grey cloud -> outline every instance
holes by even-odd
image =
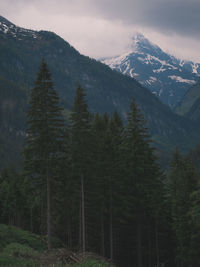
[[[108,20],[115,20],[120,21],[126,24],[143,26],[152,28],[162,32],[166,31],[179,34],[185,36],[199,37],[200,27],[200,0],[122,0],[58,0],[60,1],[52,0],[3,0],[0,6],[2,10],[1,5],[9,11],[15,12],[20,9],[24,8],[27,6],[33,6],[44,12],[65,15],[69,14],[70,15],[94,17],[104,18]],[[12,7],[15,6],[15,9]]]
[[[124,1],[118,0],[102,0],[100,1],[96,1],[96,5],[98,6],[100,14],[108,19],[122,20],[123,21],[130,24],[134,24],[146,27],[150,27],[156,29],[160,31],[166,31],[186,36],[200,37],[200,0],[134,0],[128,0]]]
[[[148,38],[168,51],[171,51],[185,58],[194,57],[199,54],[200,26],[200,0],[0,0],[0,15],[2,15],[17,25],[39,30],[45,29],[54,31],[63,37],[82,52],[91,56],[99,57],[117,54],[126,49],[129,41],[134,29],[144,32]]]

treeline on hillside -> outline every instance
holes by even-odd
[[[47,237],[48,249],[58,246],[65,246],[71,250],[91,251],[111,259],[117,266],[158,267],[195,267],[199,265],[200,242],[200,191],[197,174],[191,162],[176,150],[173,159],[170,172],[167,178],[163,175],[156,161],[149,134],[146,128],[144,119],[133,99],[125,127],[117,111],[110,117],[106,114],[91,114],[88,110],[84,91],[79,84],[77,90],[69,121],[64,121],[58,97],[54,88],[47,65],[43,60],[39,69],[34,87],[31,92],[27,122],[27,130],[24,148],[24,166],[21,171],[17,171],[12,167],[2,170],[0,178],[0,223],[14,225]]]

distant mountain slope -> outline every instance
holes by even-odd
[[[24,90],[19,86],[1,77],[0,78],[0,168],[9,164],[14,161],[18,164],[20,161],[23,143],[24,139],[24,131],[25,113],[27,106],[26,94]]]
[[[186,117],[190,118],[192,120],[197,121],[195,122],[200,123],[200,96],[194,103],[191,108],[186,114]]]
[[[187,114],[195,103],[200,97],[200,80],[188,90],[184,96],[182,100],[176,108],[176,112],[181,115],[183,115]]]
[[[176,106],[179,101],[181,100],[188,88],[198,80],[198,76],[200,73],[200,64],[196,64],[192,62],[181,61],[174,57],[166,53],[160,49],[157,45],[153,44],[141,34],[136,34],[132,40],[132,46],[130,52],[120,56],[109,58],[107,58],[100,60],[104,63],[108,65],[112,68],[124,74],[132,77],[138,80],[141,84],[150,89],[151,92],[158,96],[161,101],[166,104],[170,106]]]
[[[177,107],[176,110],[177,113],[183,115],[188,118],[194,121],[198,124],[200,124],[200,81],[199,81],[187,91],[183,99]]]
[[[175,114],[166,106],[161,103],[150,91],[145,88],[134,79],[123,75],[113,70],[101,63],[82,55],[61,38],[52,32],[27,30],[16,26],[0,16],[0,75],[3,80],[0,86],[2,97],[1,101],[5,100],[7,96],[2,95],[6,92],[7,86],[13,84],[10,96],[11,102],[15,99],[16,103],[11,113],[14,119],[8,121],[8,126],[3,123],[0,126],[1,132],[5,131],[5,135],[9,133],[9,129],[13,129],[12,133],[23,138],[25,114],[27,106],[27,98],[36,77],[36,73],[42,57],[44,57],[48,64],[54,80],[55,86],[59,93],[62,103],[66,109],[70,109],[72,104],[76,87],[79,82],[86,90],[89,107],[91,111],[101,113],[105,112],[112,113],[116,108],[121,113],[124,120],[133,96],[142,110],[147,121],[147,125],[157,144],[166,149],[179,145],[184,150],[189,149],[193,144],[198,143],[199,133],[199,129],[190,121]],[[5,113],[1,113],[2,121],[7,121]],[[6,81],[7,85],[3,82]],[[10,142],[8,138],[7,142]]]

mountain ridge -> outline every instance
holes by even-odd
[[[17,99],[16,109],[12,109],[10,105],[6,105],[5,111],[2,113],[2,121],[6,121],[6,114],[11,114],[12,119],[8,127],[13,128],[12,133],[19,138],[24,139],[23,134],[19,135],[25,131],[25,113],[27,109],[27,103],[30,90],[34,83],[36,73],[43,56],[52,74],[53,81],[61,99],[62,106],[69,110],[72,106],[76,87],[79,82],[86,91],[89,108],[93,112],[98,112],[102,113],[106,112],[110,114],[117,109],[124,118],[129,110],[129,106],[133,96],[145,116],[150,133],[153,135],[154,142],[160,147],[164,149],[172,148],[178,144],[182,150],[187,150],[196,143],[199,135],[199,130],[192,122],[173,113],[168,107],[164,105],[147,89],[142,86],[139,82],[116,71],[112,70],[104,64],[88,57],[82,55],[67,42],[54,33],[45,31],[34,32],[38,35],[36,39],[32,33],[22,37],[22,31],[15,29],[16,36],[8,32],[0,31],[0,55],[1,59],[0,66],[0,76],[6,83],[0,80],[0,93],[4,102],[6,92],[12,82],[15,86],[15,91],[11,90],[7,100],[11,102]],[[6,135],[8,131],[4,124],[0,124],[0,129]],[[8,138],[7,143],[11,141]]]
[[[100,61],[110,66],[111,68],[136,79],[144,86],[148,88],[154,94],[164,103],[172,107],[176,106],[180,102],[184,95],[191,85],[196,83],[199,78],[200,74],[200,64],[181,60],[178,59],[173,56],[166,53],[158,46],[151,42],[140,33],[137,33],[133,38],[132,36],[131,50],[123,55],[109,58],[100,59]]]

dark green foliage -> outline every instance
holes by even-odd
[[[134,191],[130,193],[130,197],[136,198],[131,201],[134,206],[134,203],[138,205],[146,206],[151,205],[151,195],[153,191],[157,193],[156,187],[160,177],[159,168],[156,163],[154,154],[153,149],[151,146],[151,142],[150,137],[145,127],[145,123],[144,119],[139,110],[133,99],[128,115],[127,124],[124,131],[123,136],[122,152],[123,158],[124,169],[126,173],[127,184],[130,185],[129,189]]]
[[[190,228],[191,232],[190,233],[191,237],[190,246],[189,256],[190,266],[198,266],[200,263],[199,255],[200,251],[200,245],[199,247],[200,237],[200,193],[199,180],[198,183],[197,187],[191,195],[191,205],[188,216],[189,216],[190,220]]]
[[[47,220],[46,229],[45,224],[41,225],[41,232],[48,232],[48,239],[53,238],[51,232],[53,227],[52,222],[53,215],[52,212],[55,208],[54,204],[56,192],[56,188],[59,180],[58,171],[59,161],[63,159],[64,153],[62,146],[63,142],[63,125],[62,110],[59,106],[59,99],[55,90],[53,87],[53,83],[51,79],[51,75],[45,62],[42,60],[37,76],[37,79],[35,83],[35,87],[32,89],[30,97],[30,106],[27,117],[27,121],[28,127],[26,133],[26,139],[24,155],[25,157],[25,171],[30,184],[30,190],[32,190],[32,209],[37,201],[38,205],[38,208],[43,210],[41,221],[43,221],[46,216]],[[49,239],[48,242],[51,247],[50,241]]]
[[[88,158],[89,152],[88,154],[89,144],[89,139],[90,123],[89,121],[90,117],[85,97],[85,94],[83,90],[80,85],[79,85],[76,91],[75,99],[74,100],[74,104],[72,108],[72,112],[70,118],[71,131],[72,153],[72,157],[75,164],[74,169],[78,174],[79,176],[83,171],[85,173],[87,169]]]
[[[36,258],[40,252],[46,249],[46,243],[41,237],[27,231],[24,231],[18,228],[13,226],[9,226],[1,224],[0,227],[0,266],[4,267],[9,266],[28,266],[33,267],[40,266]]]
[[[8,223],[30,229],[34,232],[46,234],[46,230],[49,200],[51,205],[50,223],[53,237],[51,240],[55,246],[66,246],[70,249],[86,251],[92,251],[112,259],[118,266],[129,267],[134,265],[140,267],[158,265],[165,262],[171,267],[177,267],[181,261],[182,266],[191,267],[198,265],[199,219],[199,192],[196,173],[190,162],[176,152],[167,184],[157,164],[150,136],[146,127],[144,118],[134,100],[132,102],[125,127],[119,115],[115,110],[111,118],[107,113],[102,115],[89,113],[84,90],[78,86],[70,119],[64,131],[62,118],[57,96],[54,101],[49,101],[54,94],[45,94],[49,89],[54,91],[46,64],[42,62],[37,81],[30,98],[30,107],[28,119],[28,133],[25,154],[25,174],[22,175],[12,168],[4,170],[1,175],[0,184],[1,222]],[[29,246],[34,249],[32,243],[17,238],[13,239],[7,235],[4,247],[8,244],[17,242],[26,246],[14,245],[9,245],[7,249],[23,251],[27,250]],[[1,257],[5,267],[8,261],[5,250]],[[50,193],[48,201],[48,191],[47,184],[50,177]],[[51,164],[47,167],[46,162],[47,158]],[[46,103],[55,104],[54,108]],[[47,168],[51,176],[46,175]]]
[[[200,171],[200,145],[197,145],[196,147],[189,152],[188,156],[190,160],[191,160],[198,171],[199,173]]]
[[[116,227],[120,209],[120,203],[121,199],[119,194],[120,190],[120,167],[119,146],[121,142],[122,132],[123,127],[121,118],[116,111],[110,119],[107,114],[102,115],[96,114],[92,127],[92,131],[94,140],[93,149],[93,168],[91,184],[92,184],[91,189],[93,196],[90,192],[91,205],[90,203],[90,210],[95,210],[95,205],[100,208],[94,212],[93,211],[94,229],[99,229],[99,237],[95,236],[100,240],[99,248],[96,245],[96,249],[99,249],[103,255],[107,255],[108,257],[113,258],[114,235],[114,230]],[[94,241],[94,247],[96,242]],[[96,221],[94,218],[95,215]]]
[[[72,168],[72,172],[73,178],[76,182],[77,198],[77,211],[79,211],[79,244],[83,252],[85,251],[86,247],[86,225],[85,204],[87,192],[88,183],[89,179],[89,172],[91,164],[91,145],[90,136],[91,138],[90,129],[90,116],[87,105],[85,97],[85,93],[81,86],[78,84],[75,97],[71,115],[70,119],[71,135],[71,146]]]
[[[23,256],[28,257],[34,257],[38,254],[35,250],[30,247],[26,245],[22,245],[18,243],[10,243],[10,244],[6,246],[3,250],[3,254],[9,256],[7,255],[14,256],[17,254],[19,254],[22,258]]]
[[[26,192],[24,192],[24,181],[23,176],[13,167],[9,167],[11,168],[3,169],[0,176],[0,194],[1,212],[0,216],[1,220],[1,223],[5,223],[10,224],[17,226],[26,226],[24,218],[27,206],[26,197]]]
[[[46,249],[46,247],[47,247],[45,242],[41,237],[29,232],[13,226],[5,225],[1,224],[0,227],[0,251],[2,252],[4,248],[6,248],[9,244],[14,243],[18,243],[29,247],[35,250],[40,251]]]
[[[7,80],[1,77],[0,78],[0,148],[0,169],[9,166],[11,162],[15,162],[15,166],[19,166],[21,156],[20,153],[22,150],[22,146],[24,138],[24,131],[23,133],[25,119],[26,105],[26,97],[25,90],[14,83]]]
[[[16,137],[20,129],[24,129],[24,113],[27,107],[26,98],[28,94],[30,98],[27,120],[27,127],[24,160],[25,166],[23,174],[12,167],[2,170],[0,178],[0,222],[21,227],[47,236],[48,244],[51,240],[56,246],[65,246],[70,250],[92,251],[112,259],[118,266],[127,267],[133,266],[142,267],[162,266],[163,262],[167,267],[193,267],[199,266],[199,194],[196,173],[191,163],[176,152],[168,180],[163,175],[157,163],[150,134],[151,132],[162,147],[161,153],[165,153],[165,145],[171,143],[170,150],[176,143],[185,147],[187,138],[195,132],[190,142],[195,142],[196,135],[193,124],[175,115],[167,108],[162,106],[157,99],[134,80],[121,75],[98,62],[82,56],[54,33],[38,32],[34,40],[30,32],[25,38],[26,42],[15,40],[8,34],[8,44],[5,35],[0,44],[0,54],[3,58],[0,73],[4,78],[0,79],[0,93],[2,97],[1,130],[0,139],[2,160],[7,146],[5,141],[10,130],[9,138]],[[21,251],[42,248],[41,244],[37,243],[34,234],[30,239],[24,232],[4,234],[5,227],[1,233],[1,247],[8,251],[17,249]],[[39,62],[41,55],[45,55],[52,70],[57,90],[62,94],[62,104],[66,104],[66,97],[68,96],[67,112],[69,120],[64,127],[63,112],[46,63],[42,61],[34,87],[30,94],[23,89],[31,84],[35,67]],[[15,141],[20,144],[24,132],[20,132],[21,136],[11,143],[15,151]],[[132,101],[127,118],[125,113],[128,109],[128,104],[134,94],[136,100]],[[112,113],[116,104],[123,115],[123,120],[117,112]],[[96,115],[89,113],[87,101],[93,111],[100,111]],[[79,85],[75,93],[74,92],[78,79],[86,90]],[[142,107],[143,116],[135,101]],[[4,99],[8,99],[8,103],[4,104]],[[92,260],[89,264],[96,264]],[[148,122],[146,127],[145,117]],[[148,131],[147,126],[152,127]],[[74,94],[75,98],[72,106]]]
[[[103,262],[101,262],[94,260],[91,259],[91,260],[84,261],[83,263],[74,265],[72,266],[77,267],[112,267],[112,266],[114,267],[114,265],[110,264],[106,262],[101,261]]]
[[[192,223],[191,212],[190,214],[191,208],[194,212],[191,196],[197,187],[197,175],[193,166],[189,160],[185,158],[176,150],[174,153],[173,159],[171,165],[171,169],[169,177],[169,189],[171,205],[172,228],[176,238],[177,260],[178,264],[181,264],[181,266],[195,266],[189,264],[192,262],[191,253],[193,253],[191,246],[193,229]],[[195,198],[194,194],[193,196],[194,200]]]
[[[63,121],[61,111],[62,109],[58,106],[59,102],[59,99],[55,90],[52,82],[50,73],[45,62],[42,60],[35,85],[36,86],[32,89],[30,99],[30,108],[28,112],[28,119],[27,123],[28,125],[27,132],[25,153],[27,164],[31,164],[37,174],[44,174],[46,170],[46,166],[44,163],[44,161],[51,165],[60,155],[63,133],[62,129],[63,127]]]
[[[136,252],[135,256],[137,259],[137,266],[142,266],[147,264],[144,259],[147,258],[143,255],[150,253],[152,257],[150,261],[159,263],[159,252],[156,248],[158,240],[157,240],[156,236],[149,236],[148,227],[153,227],[154,231],[158,231],[158,219],[160,215],[160,207],[162,204],[162,191],[161,174],[159,168],[156,163],[151,142],[150,137],[145,126],[145,122],[143,117],[141,114],[139,109],[133,100],[131,104],[127,119],[127,124],[123,133],[123,140],[121,148],[124,179],[124,191],[127,210],[127,219],[132,235],[136,237],[129,241],[132,246],[136,246]],[[147,242],[152,242],[152,247],[144,249],[143,243],[147,236]]]

